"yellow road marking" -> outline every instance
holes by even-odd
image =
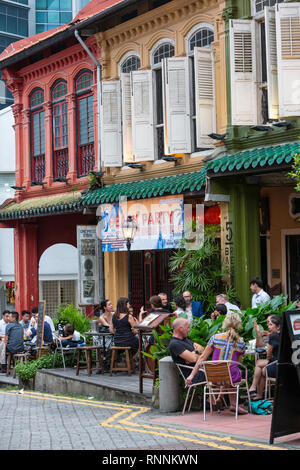
[[[103,427],[132,431],[132,432],[156,435],[194,443],[224,450],[235,450],[234,447],[224,445],[211,442],[212,440],[229,444],[235,444],[243,446],[272,450],[285,450],[287,449],[264,444],[234,439],[229,436],[222,437],[191,431],[153,425],[145,425],[131,421],[138,416],[147,412],[151,408],[141,406],[126,404],[117,404],[109,402],[97,402],[84,399],[80,399],[69,397],[58,396],[31,391],[26,391],[19,397],[33,398],[72,404],[84,405],[118,411],[99,425]],[[19,395],[17,391],[0,391],[0,394]],[[124,419],[119,419],[128,413],[130,414]],[[208,439],[204,441],[198,438]],[[188,433],[189,437],[185,437]]]

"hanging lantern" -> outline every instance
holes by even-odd
[[[217,205],[213,206],[212,206],[205,208],[204,221],[205,225],[219,225],[220,223],[221,218],[220,207]]]

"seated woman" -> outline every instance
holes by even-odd
[[[186,311],[186,302],[183,296],[176,296],[173,301],[174,301],[175,306],[175,310],[173,313],[179,318],[184,318],[188,320],[189,324],[191,324],[193,320],[192,312],[190,311]]]
[[[68,347],[66,346],[72,347],[76,347],[84,343],[83,339],[81,339],[80,334],[79,332],[75,330],[73,325],[69,323],[64,326],[64,336],[58,336],[61,341],[63,347]]]
[[[112,322],[110,325],[110,331],[114,336],[114,342],[115,346],[130,346],[133,357],[134,358],[138,352],[138,348],[139,344],[138,339],[136,335],[138,331],[134,328],[135,326],[135,322],[133,317],[130,313],[129,309],[130,307],[130,303],[128,298],[120,298],[117,303],[116,311],[112,317]]]
[[[109,332],[109,328],[112,320],[113,312],[114,314],[112,302],[108,299],[107,299],[103,301],[102,301],[100,306],[102,313],[97,322],[100,326],[100,331],[106,332],[105,331]]]
[[[236,362],[240,362],[241,358],[245,351],[245,343],[242,338],[240,338],[237,332],[242,327],[242,321],[237,313],[228,313],[222,324],[222,328],[225,332],[213,335],[210,339],[205,349],[199,358],[191,374],[187,377],[186,382],[187,385],[191,385],[193,378],[199,369],[199,363],[207,360],[212,352],[212,361],[225,360],[231,360]],[[233,384],[241,382],[241,372],[237,364],[231,364],[230,369]],[[236,396],[229,394],[230,406],[230,410],[235,411]],[[222,404],[222,394],[221,392],[216,401],[217,408],[221,408]],[[238,411],[239,414],[246,414],[249,412],[241,406],[239,406]]]
[[[265,387],[266,373],[266,368],[269,377],[276,377],[277,364],[270,364],[278,360],[280,331],[281,325],[281,317],[277,315],[271,315],[267,318],[268,332],[269,330],[268,340],[267,359],[260,359],[256,361],[253,381],[249,390],[252,401],[255,401],[263,398],[263,392]],[[256,346],[259,347],[263,345],[262,334],[256,322],[254,322],[254,327],[257,335]]]

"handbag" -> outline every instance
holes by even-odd
[[[255,400],[257,401],[252,401],[250,402],[251,406],[251,410],[253,414],[265,415],[269,415],[272,414],[272,402],[271,402],[267,400]]]

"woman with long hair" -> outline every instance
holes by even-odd
[[[113,308],[112,302],[108,299],[106,299],[102,301],[100,306],[102,313],[97,322],[98,323],[100,324],[103,330],[105,329],[109,330],[109,327],[111,323],[113,314],[114,313]]]
[[[224,332],[213,335],[210,339],[205,349],[199,358],[191,374],[187,377],[186,382],[187,385],[191,385],[193,379],[199,369],[199,363],[206,361],[212,353],[212,361],[225,360],[231,360],[236,362],[240,362],[241,358],[245,351],[245,343],[238,333],[238,331],[242,326],[242,322],[240,316],[236,313],[228,313],[223,322],[222,327]],[[241,382],[241,372],[237,364],[231,364],[230,369],[232,381],[233,384]],[[230,410],[235,412],[235,396],[229,394],[230,404]],[[222,407],[222,392],[215,401],[218,408]],[[238,411],[239,414],[246,414],[249,412],[241,406],[239,406]]]
[[[110,327],[110,331],[114,336],[114,342],[115,346],[130,346],[133,357],[134,358],[138,351],[138,347],[139,343],[136,335],[138,331],[134,328],[135,326],[135,322],[133,317],[130,313],[129,309],[130,307],[130,303],[128,298],[119,298],[117,304],[116,312],[114,313]]]
[[[184,318],[188,320],[190,324],[193,320],[192,312],[191,311],[187,311],[186,308],[187,307],[186,302],[183,296],[177,296],[173,299],[175,306],[175,310],[173,313],[179,318]]]
[[[268,335],[268,340],[267,359],[260,359],[256,361],[253,380],[252,384],[249,390],[251,398],[254,401],[262,399],[265,386],[266,376],[266,369],[269,377],[276,378],[277,363],[279,350],[279,343],[281,324],[281,316],[274,314],[267,317]],[[256,322],[254,326],[257,336],[257,338],[260,339],[261,332]]]

